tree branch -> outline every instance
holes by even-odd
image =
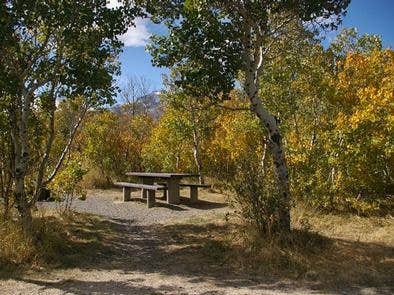
[[[52,103],[50,111],[49,124],[49,130],[44,155],[39,166],[35,190],[34,199],[33,203],[36,202],[40,194],[42,187],[43,179],[49,158],[49,157],[54,139],[55,129],[55,119],[56,101],[56,97],[55,90],[57,85],[54,83],[51,90]]]
[[[51,182],[58,172],[62,165],[72,145],[75,136],[77,131],[87,112],[88,108],[88,106],[84,106],[80,115],[77,121],[72,129],[70,133],[70,136],[66,145],[63,150],[59,159],[55,167],[50,175],[47,180],[43,182],[43,185],[47,185],[50,181]]]

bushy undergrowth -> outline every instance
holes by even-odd
[[[243,223],[238,219],[230,219],[224,224],[219,222],[217,227],[211,226],[211,230],[204,233],[205,237],[202,244],[203,255],[218,265],[225,265],[240,272],[257,274],[266,278],[307,280],[321,283],[327,286],[353,285],[364,284],[372,286],[382,286],[391,282],[392,264],[392,246],[394,241],[390,234],[393,229],[393,222],[391,217],[377,217],[363,218],[355,216],[327,215],[311,211],[303,207],[297,207],[292,210],[293,221],[292,226],[292,231],[269,236],[258,231],[255,226]]]
[[[8,221],[0,223],[0,239],[2,242],[0,245],[0,255],[1,267],[0,271],[7,272],[26,267],[38,265],[45,263],[54,263],[65,250],[65,241],[67,238],[67,233],[61,223],[55,217],[49,218],[34,218],[33,223],[33,234],[27,237],[16,222],[12,221]]]
[[[236,251],[238,256],[234,256],[241,267],[275,275],[284,275],[296,278],[303,276],[307,276],[311,265],[315,262],[310,257],[317,256],[321,253],[330,251],[332,245],[332,241],[322,236],[304,229],[291,230],[293,232],[272,236],[262,235],[252,228],[242,227],[242,234],[233,242],[240,247]]]
[[[74,214],[70,212],[60,214],[55,212],[51,212],[45,215],[37,213],[33,220],[32,234],[28,236],[25,235],[16,221],[12,220],[0,222],[0,275],[6,276],[16,272],[32,269],[73,265],[82,261],[86,262],[96,259],[95,255],[95,251],[101,249],[100,238],[96,230],[100,221],[81,214]],[[105,234],[107,229],[103,229],[100,233]]]
[[[79,161],[72,160],[57,176],[53,182],[50,185],[52,192],[55,196],[57,201],[62,201],[63,205],[58,209],[63,209],[64,212],[70,211],[74,199],[78,196],[82,199],[86,199],[86,192],[81,183],[84,176],[87,172]]]
[[[30,263],[35,259],[37,254],[35,250],[31,239],[25,239],[21,230],[17,225],[11,222],[2,222],[0,225],[0,241],[1,239],[0,248],[0,271],[4,271],[6,272],[14,268],[18,265]]]
[[[269,166],[269,161],[265,161],[264,165],[253,153],[247,153],[239,159],[237,167],[237,172],[231,182],[232,187],[235,192],[231,198],[232,204],[235,208],[237,213],[241,220],[256,229],[260,234],[264,234],[270,236],[274,233],[281,231],[280,224],[279,209],[281,205],[277,190],[272,173],[272,167]]]
[[[99,169],[91,168],[84,177],[81,183],[82,187],[86,189],[104,189],[108,188],[112,186],[112,184]]]

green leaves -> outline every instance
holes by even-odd
[[[110,103],[116,89],[112,85],[113,75],[119,74],[119,66],[115,60],[121,49],[121,43],[118,39],[119,34],[123,33],[132,22],[133,17],[138,13],[138,8],[127,5],[114,9],[108,9],[104,0],[75,1],[67,0],[63,1],[7,1],[2,4],[1,16],[3,33],[6,38],[1,44],[0,50],[1,70],[4,74],[4,80],[0,79],[6,89],[9,84],[10,78],[14,77],[11,81],[15,81],[14,85],[19,84],[16,91],[21,95],[22,90],[20,85],[30,88],[36,84],[36,88],[42,89],[55,82],[61,86],[60,96],[69,96],[84,95],[90,98],[94,95],[101,104]]]
[[[348,52],[368,54],[375,50],[382,51],[382,41],[380,36],[376,35],[368,35],[370,34],[359,35],[356,28],[348,28],[341,31],[334,41],[330,45],[330,49],[337,58],[344,58]]]
[[[182,19],[179,25],[174,22],[169,27],[169,32],[168,36],[154,36],[152,40],[153,44],[148,47],[153,57],[153,61],[155,65],[168,67],[177,66],[180,74],[179,79],[175,82],[190,94],[197,96],[203,96],[216,97],[221,93],[227,93],[234,88],[234,79],[237,74],[240,61],[239,55],[240,49],[238,41],[229,41],[234,39],[233,32],[228,24],[223,23],[216,12],[204,11],[203,14],[188,13],[186,18]]]
[[[245,55],[256,55],[262,50],[270,49],[266,39],[277,29],[273,25],[272,19],[277,14],[288,14],[305,21],[315,20],[319,18],[331,19],[332,16],[336,16],[340,19],[350,1],[346,0],[310,1],[205,1],[186,0],[186,1],[148,1],[147,11],[155,18],[165,21],[168,31],[167,36],[154,36],[151,44],[148,48],[152,55],[154,64],[159,66],[174,67],[179,68],[180,78],[176,81],[177,85],[189,93],[196,96],[207,96],[213,99],[221,99],[226,98],[230,91],[235,87],[239,73],[249,70],[245,60]],[[331,25],[337,21],[332,18]],[[178,13],[173,13],[174,9]]]

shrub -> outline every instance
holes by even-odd
[[[256,228],[259,233],[270,235],[275,232],[280,231],[278,209],[280,205],[279,195],[273,180],[274,178],[270,171],[262,166],[262,162],[257,157],[255,153],[247,153],[238,160],[237,172],[232,181],[232,186],[235,192],[232,201],[233,205],[236,207],[236,211],[242,220]]]
[[[81,184],[83,177],[87,172],[82,166],[79,161],[72,160],[67,166],[67,167],[60,172],[57,176],[55,180],[51,183],[51,187],[56,197],[56,201],[62,202],[63,206],[60,210],[64,212],[63,213],[68,211],[71,209],[72,203],[76,196],[85,196],[86,193]]]

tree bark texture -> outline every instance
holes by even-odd
[[[202,164],[200,152],[200,138],[197,130],[196,123],[195,115],[195,111],[193,108],[191,112],[192,117],[193,131],[193,154],[195,162],[199,176],[199,182],[200,184],[204,184],[204,178],[202,170]]]
[[[290,230],[290,195],[288,173],[282,141],[282,137],[278,125],[276,118],[265,108],[259,96],[259,87],[258,70],[262,62],[261,60],[255,60],[248,55],[247,55],[245,64],[247,66],[245,78],[245,91],[249,98],[252,112],[259,118],[262,128],[266,129],[268,134],[268,145],[271,151],[278,190],[280,195],[280,207],[278,208],[279,222],[281,229],[288,231]]]

